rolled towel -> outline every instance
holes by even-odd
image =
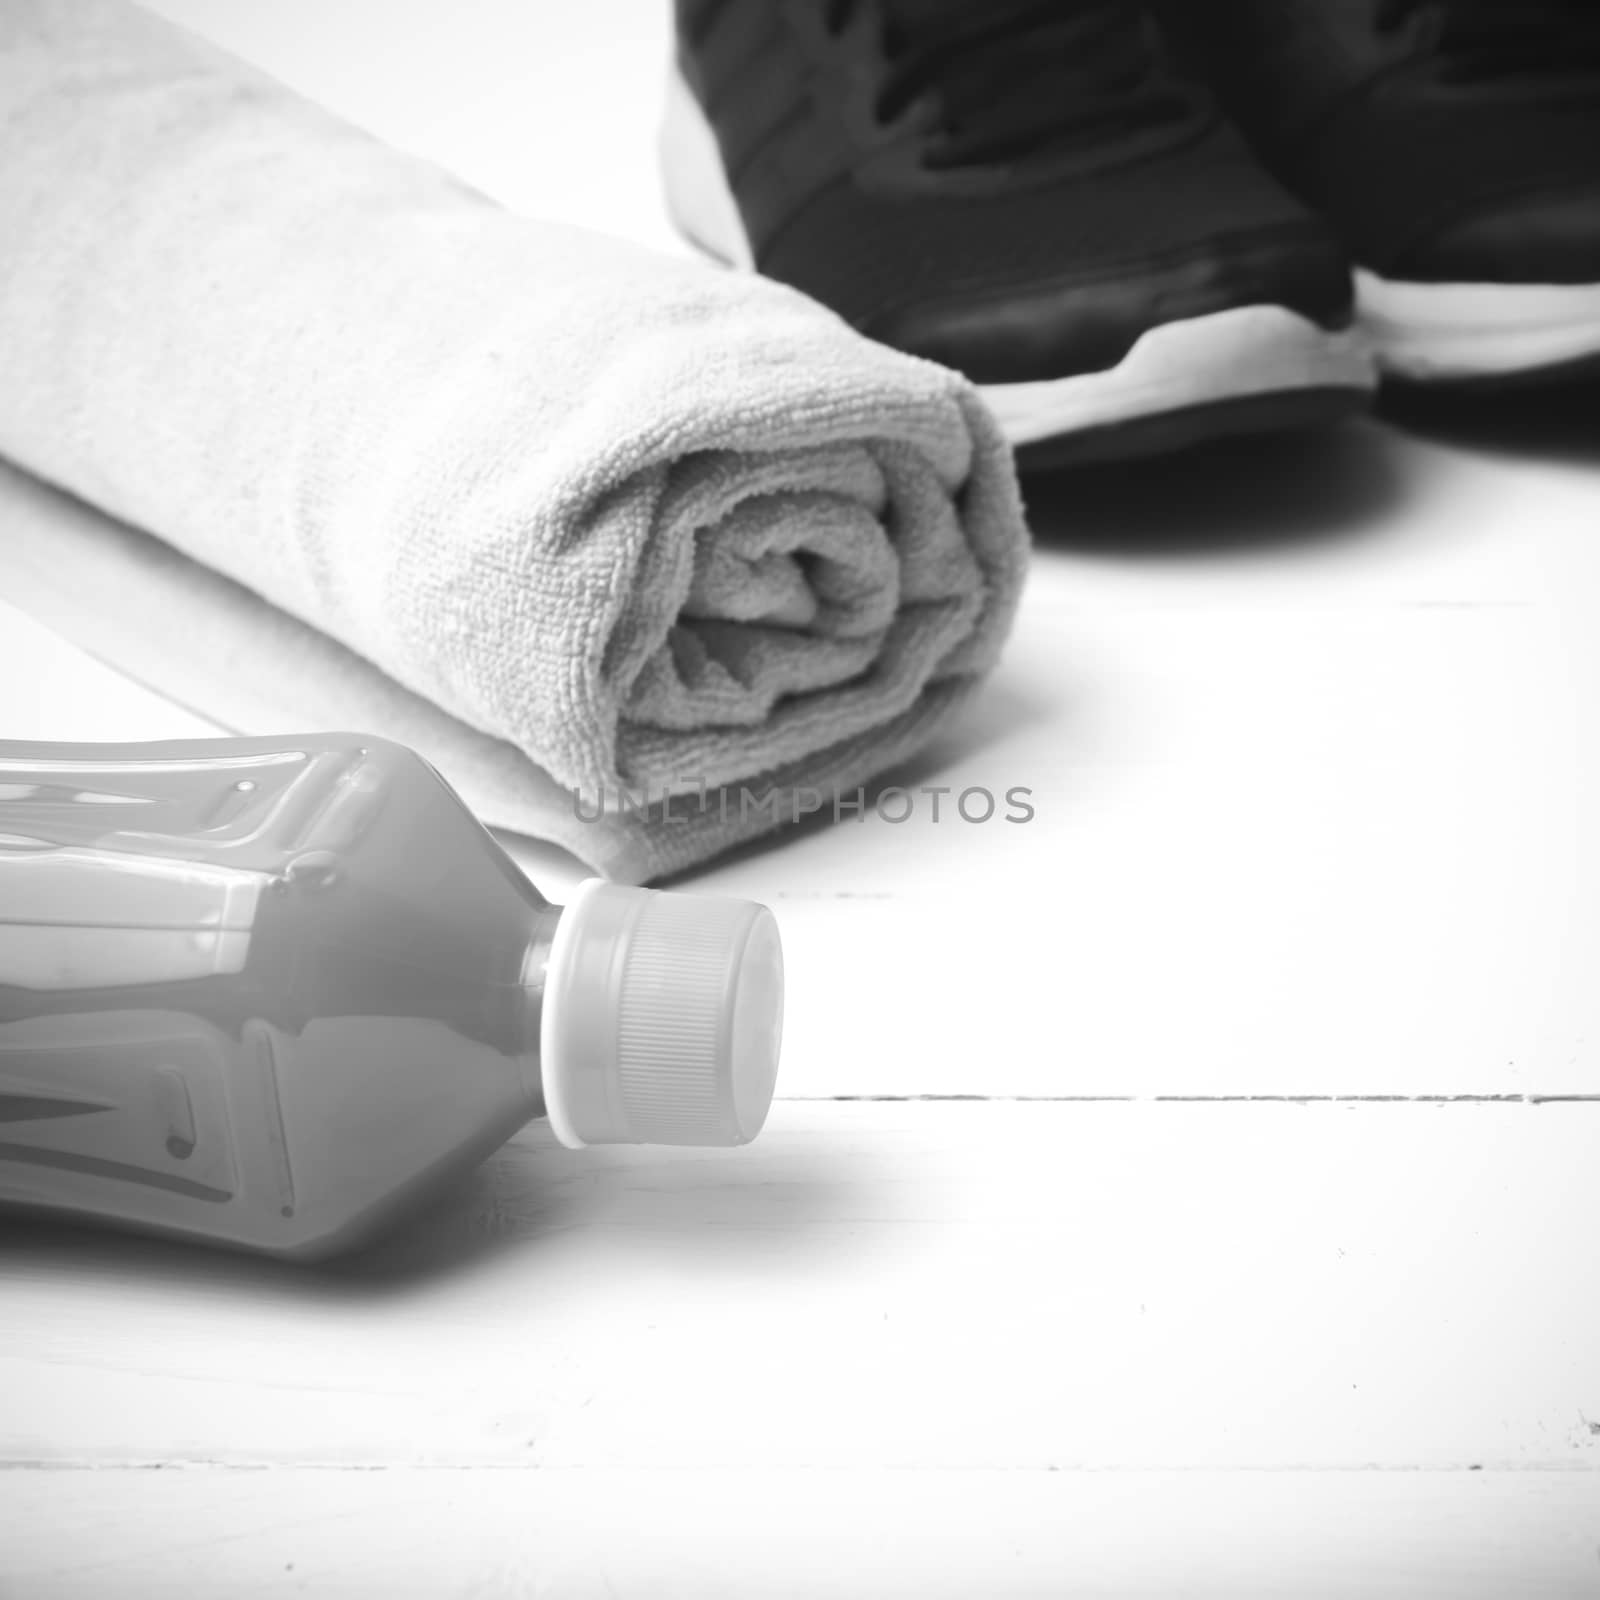
[[[870,344],[797,293],[568,227],[512,216],[438,169],[388,148],[208,45],[120,0],[3,0],[0,20],[0,456],[155,539],[148,539],[0,476],[0,592],[37,603],[87,646],[245,732],[294,712],[307,728],[361,706],[425,747],[492,823],[560,841],[607,874],[643,881],[695,864],[795,813],[786,796],[861,784],[918,748],[995,662],[1019,598],[1027,539],[1007,449],[973,389],[956,375]],[[638,809],[638,796],[692,790],[698,800]],[[577,822],[606,800],[603,825]]]

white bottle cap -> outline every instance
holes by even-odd
[[[541,1017],[541,1084],[549,1121],[559,1141],[570,1148],[617,1143],[729,1146],[749,1142],[762,1129],[772,1099],[778,1064],[783,1004],[783,956],[776,921],[768,908],[749,901],[645,890],[592,879],[581,884],[560,916],[548,958]]]

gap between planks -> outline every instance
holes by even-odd
[[[1302,1094],[1296,1095],[1234,1094],[1076,1095],[927,1093],[921,1094],[776,1095],[778,1101],[790,1103],[916,1103],[1095,1104],[1287,1104],[1518,1105],[1585,1104],[1600,1103],[1600,1094],[1540,1094],[1532,1093],[1428,1095],[1372,1094]]]

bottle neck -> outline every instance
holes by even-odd
[[[522,1048],[519,1053],[524,1085],[533,1104],[532,1116],[545,1116],[545,1099],[542,1078],[541,1030],[550,956],[563,908],[556,905],[546,905],[532,912],[520,979],[522,994]]]

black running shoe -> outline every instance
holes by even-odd
[[[705,250],[800,288],[879,341],[960,370],[980,385],[1012,441],[1037,458],[1086,459],[1183,445],[1221,433],[1325,420],[1365,406],[1376,379],[1369,353],[1354,330],[1350,263],[1325,226],[1267,176],[1197,82],[1179,75],[1142,6],[1120,0],[677,0],[678,55],[662,142],[668,201],[678,226]]]
[[[1164,0],[1170,23],[1273,173],[1333,224],[1357,261],[1360,312],[1386,371],[1413,380],[1500,383],[1600,364],[1600,0]]]

